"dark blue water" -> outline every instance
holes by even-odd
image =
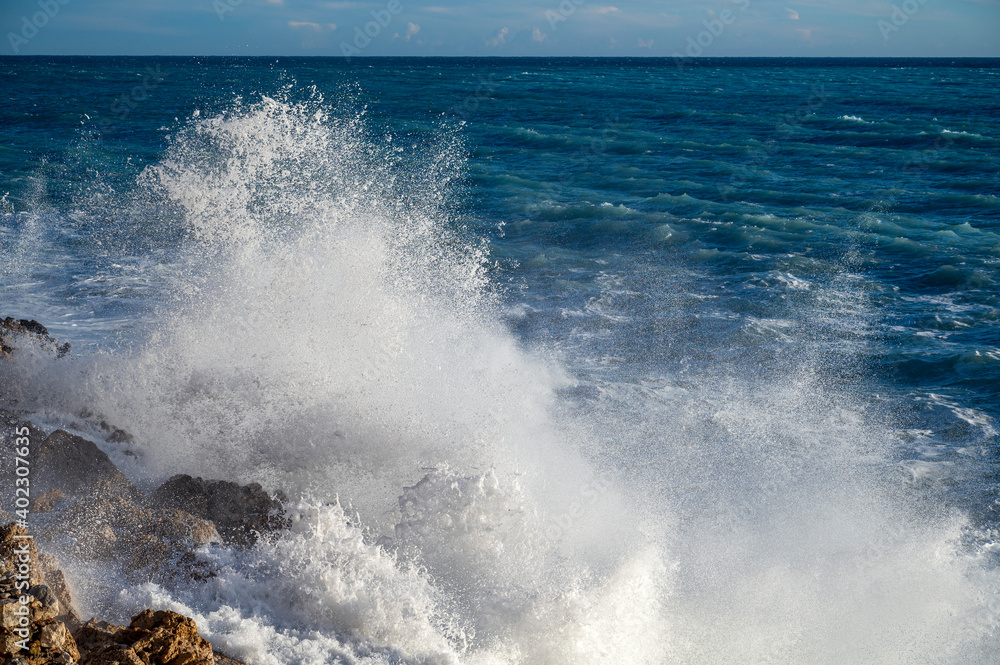
[[[828,472],[810,467],[809,457],[850,439],[855,461],[835,468],[869,465],[869,446],[878,447],[876,473],[930,515],[957,511],[969,521],[957,540],[988,558],[998,527],[1000,444],[1000,60],[708,59],[679,68],[666,59],[1,58],[0,63],[0,238],[4,315],[36,317],[83,355],[148,339],[184,289],[188,248],[201,240],[201,204],[150,185],[147,169],[186,156],[180,171],[223,164],[258,146],[297,141],[309,116],[252,129],[249,143],[224,154],[194,138],[209,119],[251,117],[263,96],[325,112],[331,123],[350,121],[381,182],[410,183],[415,205],[433,204],[451,244],[482,248],[487,309],[520,347],[556,362],[570,378],[555,389],[555,412],[588,420],[587,459],[619,469],[623,483],[638,482],[650,502],[675,506],[684,525],[688,501],[702,506],[720,476],[732,492],[720,510],[739,524],[805,495],[780,493],[776,487]],[[299,157],[275,161],[272,173],[240,172],[263,183],[245,203],[249,216],[292,227],[314,214],[312,187],[353,195],[368,188]],[[298,204],[272,204],[285,181]],[[197,171],[185,186],[197,190]]]

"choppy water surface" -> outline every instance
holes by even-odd
[[[129,476],[149,489],[177,471],[283,488],[297,501],[299,517],[291,534],[245,553],[209,551],[224,573],[210,584],[192,588],[131,587],[110,604],[178,608],[217,645],[252,663],[993,663],[999,650],[997,420],[1000,414],[1000,64],[996,61],[710,61],[678,70],[670,60],[0,58],[0,247],[4,314],[37,318],[73,345],[75,359],[56,362],[25,359],[1,370],[5,399],[17,399],[38,421],[66,425],[85,406],[135,434],[139,458],[102,443]],[[81,603],[104,608],[110,601],[103,585],[83,586]]]

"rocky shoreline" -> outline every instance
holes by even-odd
[[[118,570],[129,583],[197,583],[216,576],[214,564],[198,552],[205,545],[245,549],[287,527],[282,495],[270,496],[261,486],[175,475],[148,495],[129,481],[95,442],[61,429],[46,433],[8,405],[0,408],[1,446],[0,471],[6,498],[0,516],[0,665],[69,665],[230,665],[239,662],[217,651],[199,634],[194,620],[173,612],[147,609],[134,616],[127,627],[92,618],[84,623],[74,606],[72,589],[50,549],[80,561],[97,562]],[[19,346],[29,345],[60,358],[70,352],[69,344],[60,345],[37,320],[0,319],[0,362],[16,360]],[[24,452],[30,473],[30,497],[26,514],[13,495],[18,484],[17,457]],[[109,443],[131,442],[130,435],[99,421]],[[16,515],[3,508],[19,506]],[[29,445],[24,447],[18,437],[27,438]],[[100,418],[88,413],[80,417]]]

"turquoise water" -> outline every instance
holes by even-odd
[[[672,577],[670,594],[649,596],[661,614],[632,622],[665,637],[644,651],[607,646],[617,662],[903,662],[916,633],[926,662],[989,662],[996,641],[995,564],[998,501],[1000,378],[1000,65],[997,60],[706,60],[679,69],[668,59],[3,58],[0,134],[0,214],[4,315],[35,317],[72,344],[88,386],[80,399],[96,401],[154,449],[181,448],[132,472],[154,479],[180,464],[192,472],[252,476],[255,464],[309,496],[349,486],[361,511],[388,511],[425,466],[448,462],[456,473],[541,471],[523,510],[565,515],[580,479],[550,480],[568,467],[598,468],[621,497],[605,501],[630,515],[590,524],[598,540],[621,528],[655,542]],[[499,611],[466,606],[486,588],[515,608],[523,599],[509,579],[494,585],[440,554],[441,543],[417,546],[434,584],[460,599],[454,612],[482,636],[458,656],[464,662],[516,662],[489,640],[514,640],[527,662],[585,662],[568,647],[541,647]],[[294,439],[323,447],[334,422],[361,461],[307,462],[309,446],[270,447],[260,443],[294,420]],[[344,635],[343,626],[293,622],[289,610],[270,629]],[[398,660],[427,662],[420,649],[398,643]],[[588,560],[599,579],[620,554]],[[362,480],[384,465],[393,469],[384,483]],[[558,578],[540,563],[533,583]],[[223,434],[202,442],[206,422]]]

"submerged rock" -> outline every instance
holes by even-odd
[[[179,509],[213,522],[225,544],[238,547],[248,547],[256,543],[257,536],[288,527],[281,503],[270,497],[257,482],[242,486],[237,483],[219,480],[205,480],[187,475],[175,475],[158,488],[153,496],[153,504],[161,507]]]

